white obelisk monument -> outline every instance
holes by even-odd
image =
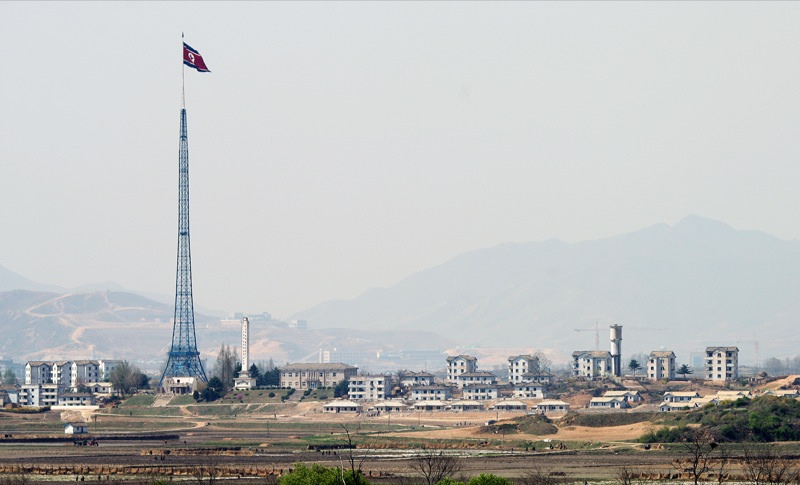
[[[234,389],[250,389],[255,387],[256,385],[255,379],[251,378],[249,374],[250,363],[249,360],[249,319],[245,316],[242,321],[241,340],[241,361],[242,367],[238,377],[234,378]]]

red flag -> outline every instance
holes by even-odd
[[[183,60],[185,65],[194,68],[200,72],[210,72],[205,63],[202,57],[199,52],[184,42],[183,45]]]

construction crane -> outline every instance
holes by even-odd
[[[599,326],[599,322],[596,322],[595,328],[593,329],[573,329],[577,332],[588,332],[592,331],[595,332],[595,350],[599,351],[600,349],[600,345]]]

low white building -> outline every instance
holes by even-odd
[[[800,397],[800,391],[793,389],[787,389],[785,390],[768,390],[763,393],[763,395],[769,395],[779,397],[792,398],[796,398]]]
[[[545,387],[549,386],[553,383],[554,379],[554,375],[550,373],[544,372],[529,372],[522,375],[522,382],[527,383],[536,383],[541,385]]]
[[[69,435],[78,434],[84,434],[89,433],[88,426],[84,424],[74,423],[68,423],[64,425],[64,433]]]
[[[356,375],[349,378],[348,395],[351,400],[365,400],[370,401],[386,399],[391,395],[391,378],[384,375]]]
[[[692,391],[681,392],[677,391],[669,391],[665,392],[663,401],[669,403],[687,403],[693,399],[700,397],[699,393]]]
[[[514,400],[507,401],[500,401],[493,404],[488,409],[499,411],[523,411],[528,409],[528,405],[520,401]]]
[[[540,413],[564,413],[570,410],[570,404],[563,401],[557,400],[545,400],[536,404],[535,410]]]
[[[594,397],[590,399],[589,408],[621,409],[625,409],[630,407],[627,401],[620,397]]]
[[[451,387],[440,385],[432,385],[430,386],[418,386],[411,389],[411,397],[413,401],[449,400],[451,397]]]
[[[90,393],[63,393],[58,396],[57,402],[59,407],[75,407],[96,406],[96,398]]]
[[[375,404],[373,407],[376,410],[385,413],[400,413],[405,412],[409,410],[409,406],[399,400],[387,400]]]
[[[478,401],[462,400],[453,402],[450,406],[450,409],[455,412],[481,411],[484,409],[484,404]]]
[[[456,379],[456,383],[459,388],[463,388],[464,386],[479,385],[491,385],[497,383],[497,376],[491,372],[483,371],[477,371],[473,372],[469,372],[458,375]]]
[[[436,411],[443,411],[446,407],[446,403],[440,400],[434,400],[430,401],[422,401],[414,403],[414,411],[423,411],[427,412]]]
[[[642,397],[637,390],[608,390],[604,393],[604,397],[619,398],[629,403],[636,403],[644,401]]]
[[[499,395],[499,388],[495,385],[485,385],[477,384],[475,385],[467,385],[462,388],[462,396],[464,400],[476,401],[477,400],[488,400],[497,399]]]
[[[514,385],[514,397],[519,398],[527,398],[544,399],[544,387],[540,384],[534,383],[530,383],[522,382]]]
[[[197,389],[197,383],[194,377],[184,376],[176,376],[174,377],[166,377],[163,382],[164,393],[180,395],[191,394]]]
[[[330,413],[360,413],[363,409],[361,404],[348,400],[336,400],[326,403],[323,407],[323,412]]]

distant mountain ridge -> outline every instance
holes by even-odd
[[[690,215],[674,226],[659,224],[619,236],[570,244],[557,240],[523,243],[509,243],[463,254],[437,266],[409,276],[390,288],[372,289],[355,299],[325,302],[291,316],[319,325],[434,331],[465,346],[505,346],[517,343],[565,351],[594,348],[592,332],[574,332],[601,324],[601,349],[608,349],[608,323],[624,325],[623,349],[626,354],[665,347],[683,353],[682,359],[708,345],[739,344],[743,358],[753,360],[753,340],[760,340],[761,357],[772,355],[796,355],[798,346],[797,324],[800,318],[800,241],[784,241],[759,231],[739,231],[721,222]]]

